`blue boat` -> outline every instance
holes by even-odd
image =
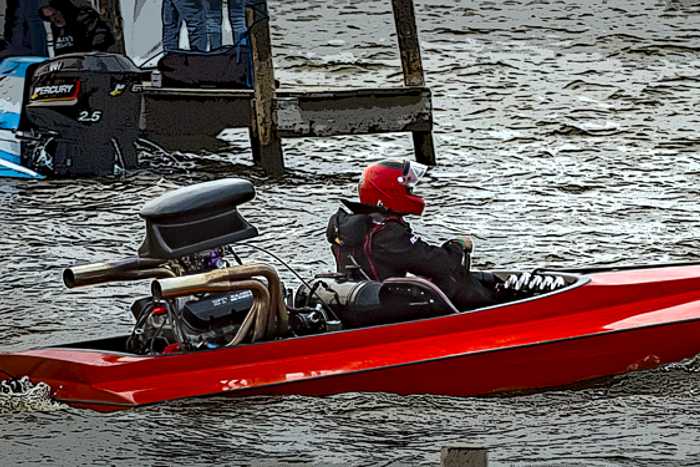
[[[19,125],[28,66],[47,60],[42,57],[9,57],[0,61],[0,177],[5,177],[31,179],[44,179],[42,175],[28,168],[21,165],[22,143],[15,137]]]

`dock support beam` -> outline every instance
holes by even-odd
[[[115,44],[113,47],[113,51],[119,54],[126,55],[125,41],[124,37],[123,20],[120,7],[120,0],[98,0],[99,13],[111,28],[115,38]]]
[[[424,73],[418,36],[413,0],[392,0],[393,11],[395,20],[405,85],[424,87],[425,83]],[[428,131],[412,131],[416,161],[431,165],[436,165],[435,151],[432,132]]]
[[[277,112],[274,105],[275,93],[275,82],[272,55],[269,14],[266,0],[258,1],[254,6],[246,8],[246,18],[250,34],[254,73],[254,86],[255,94],[253,114],[255,121],[251,123],[250,135],[254,161],[261,164],[267,174],[276,177],[281,176],[284,171],[284,162],[281,141],[278,132],[278,121]]]

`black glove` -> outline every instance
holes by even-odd
[[[456,245],[460,247],[463,252],[463,256],[462,265],[465,271],[469,272],[471,263],[471,254],[474,248],[474,241],[470,235],[463,235],[463,236],[449,240],[447,243]]]
[[[464,235],[464,236],[452,239],[447,242],[452,243],[458,245],[465,252],[470,254],[474,248],[474,241],[470,235]]]

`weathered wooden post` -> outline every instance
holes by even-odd
[[[254,162],[272,176],[281,176],[285,168],[281,138],[316,137],[403,132],[412,132],[416,160],[432,165],[436,163],[432,132],[433,121],[431,91],[426,88],[412,0],[392,0],[404,78],[404,86],[342,90],[300,91],[276,90],[267,0],[254,0],[246,9],[246,21],[250,34],[254,89],[192,89],[162,88],[146,85],[142,87],[144,107],[141,126],[151,139],[163,138],[175,145],[196,140],[202,133],[211,136],[226,128],[248,128]],[[185,123],[176,118],[183,111],[196,115]]]
[[[392,0],[393,9],[397,33],[405,85],[425,87],[425,81],[418,36],[413,0]],[[433,137],[431,131],[412,131],[416,161],[430,165],[436,165]]]
[[[246,19],[250,34],[254,73],[254,87],[255,93],[253,114],[255,121],[251,123],[250,135],[254,161],[261,164],[266,173],[273,176],[281,176],[284,171],[284,162],[281,141],[278,132],[278,123],[277,112],[274,104],[275,94],[275,84],[271,42],[269,14],[266,0],[256,2],[254,6],[248,6],[246,10]]]
[[[487,450],[483,448],[470,447],[464,446],[453,446],[451,447],[443,447],[441,450],[441,467],[487,467],[488,463],[488,457]]]
[[[120,0],[98,0],[98,5],[100,14],[102,17],[112,29],[115,39],[115,44],[113,47],[114,53],[126,54],[125,42],[123,28],[123,19],[121,13],[120,4]]]

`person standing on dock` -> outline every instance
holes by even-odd
[[[4,31],[3,36],[6,42],[5,48],[0,52],[0,56],[21,55],[44,56],[48,56],[46,31],[38,13],[40,0],[8,0],[6,5]]]
[[[223,0],[204,0],[206,4],[207,14],[207,31],[210,51],[221,47],[223,42],[222,38]],[[247,31],[246,16],[246,7],[252,3],[250,0],[227,0],[227,6],[229,19],[233,35],[233,43],[238,44],[244,38]]]
[[[39,4],[39,16],[45,21],[50,22],[54,45],[55,56],[78,52],[107,51],[115,42],[114,36],[110,28],[94,9],[84,4],[77,4],[70,0],[41,0]]]
[[[179,40],[181,27],[183,21],[187,27],[190,49],[196,51],[206,51],[207,47],[207,0],[163,0],[162,9],[163,37],[162,37],[163,49],[165,53],[179,49]]]

